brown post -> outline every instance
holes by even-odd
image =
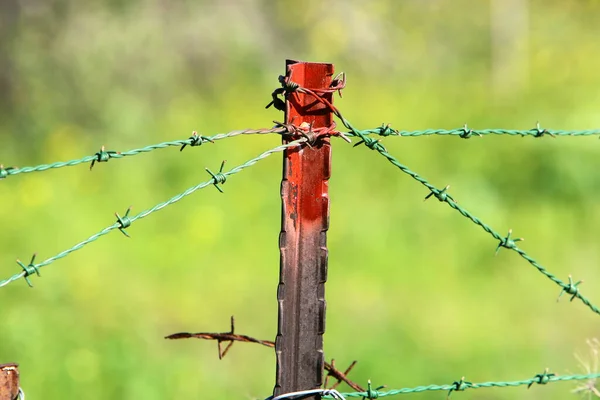
[[[282,230],[280,234],[280,279],[278,289],[278,331],[275,343],[277,363],[276,384],[274,390],[274,396],[296,391],[321,388],[323,381],[324,356],[323,351],[323,334],[325,330],[325,300],[324,285],[326,281],[328,256],[326,244],[326,235],[329,224],[329,208],[328,185],[331,167],[331,149],[328,137],[323,137],[310,146],[304,145],[286,150],[284,154],[283,175],[281,187],[282,207]],[[305,122],[312,125],[313,129],[332,126],[333,118],[331,110],[310,95],[297,92],[286,97],[285,123],[299,126]],[[290,80],[307,89],[325,89],[330,87],[334,70],[333,64],[299,62],[286,60],[286,75]],[[331,103],[333,97],[331,93],[321,95]],[[318,394],[307,398],[320,399]]]
[[[14,400],[18,398],[19,394],[19,377],[18,364],[12,363],[8,364],[0,364],[0,400]]]

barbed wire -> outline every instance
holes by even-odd
[[[228,177],[254,165],[259,161],[269,156],[274,153],[281,152],[288,148],[297,146],[307,141],[305,137],[286,144],[281,145],[266,151],[240,165],[233,168],[227,172],[223,172],[224,162],[221,165],[219,172],[214,173],[206,167],[206,171],[211,175],[211,179],[194,186],[164,202],[160,203],[149,209],[145,210],[134,216],[129,216],[131,206],[122,217],[116,212],[117,222],[107,227],[83,241],[66,250],[61,252],[54,256],[49,258],[38,264],[35,263],[36,254],[35,253],[27,266],[19,260],[16,260],[22,271],[5,280],[0,281],[0,288],[21,278],[25,278],[28,285],[32,286],[28,277],[35,274],[40,276],[40,268],[46,266],[59,259],[63,258],[116,229],[120,230],[124,235],[129,236],[126,230],[132,223],[166,207],[173,204],[196,191],[204,188],[210,185],[214,185],[221,192],[223,191],[219,185],[224,183]]]
[[[231,316],[231,329],[227,332],[202,332],[194,333],[184,332],[172,334],[164,337],[171,340],[193,338],[207,340],[213,340],[217,341],[218,355],[220,360],[228,353],[234,342],[242,342],[259,344],[266,347],[275,348],[275,341],[261,340],[245,335],[235,334],[235,321],[233,316]],[[350,387],[356,391],[365,391],[362,387],[348,378],[348,375],[357,363],[357,361],[353,361],[345,371],[338,370],[335,365],[335,361],[333,358],[330,363],[326,361],[324,363],[324,368],[327,373],[324,386],[328,388],[329,378],[333,378],[336,382],[331,385],[328,389],[335,389],[342,381]],[[228,343],[224,350],[221,345],[224,342]]]
[[[151,152],[155,150],[171,147],[180,147],[181,152],[186,146],[196,147],[209,142],[213,143],[216,141],[241,135],[252,134],[266,134],[273,133],[282,134],[288,132],[285,126],[277,125],[273,128],[237,130],[210,136],[203,136],[194,131],[188,139],[171,141],[164,142],[122,152],[107,150],[102,146],[100,151],[92,155],[68,161],[24,167],[20,168],[16,167],[5,167],[0,163],[0,180],[10,176],[25,173],[38,172],[65,167],[75,166],[84,163],[90,163],[90,171],[97,162],[106,162],[112,159],[117,159],[141,154]]]
[[[571,276],[568,277],[568,283],[566,283],[550,272],[535,259],[526,252],[518,247],[516,243],[524,238],[512,238],[512,230],[509,230],[507,235],[503,236],[457,203],[457,201],[447,192],[449,185],[442,189],[438,189],[430,183],[426,179],[399,162],[395,157],[388,153],[384,146],[379,141],[358,133],[345,119],[343,124],[361,137],[361,141],[354,145],[364,144],[370,149],[375,150],[402,171],[429,189],[430,193],[425,198],[426,200],[434,195],[441,202],[447,203],[451,207],[480,227],[486,232],[499,241],[496,251],[496,254],[500,248],[506,248],[514,251],[527,261],[546,277],[561,287],[561,291],[558,297],[558,300],[565,293],[571,296],[571,301],[575,298],[579,299],[595,313],[600,315],[600,309],[596,306],[592,304],[590,300],[583,296],[579,290],[579,286],[583,281],[574,282]]]
[[[580,293],[579,286],[583,281],[573,282],[572,276],[568,277],[568,284],[551,273],[542,265],[523,250],[517,247],[516,242],[524,240],[520,238],[511,238],[512,230],[509,230],[507,235],[503,236],[457,203],[448,192],[449,185],[443,189],[439,190],[423,177],[402,164],[393,156],[387,152],[386,148],[381,143],[381,139],[376,140],[354,127],[330,101],[321,94],[337,91],[340,92],[345,86],[346,76],[342,73],[333,79],[331,88],[326,90],[314,90],[302,87],[288,77],[280,77],[281,89],[276,89],[272,95],[274,104],[277,104],[277,95],[281,94],[287,96],[302,93],[311,95],[319,102],[326,106],[342,123],[350,132],[348,136],[352,135],[361,139],[354,146],[363,144],[367,147],[378,152],[394,165],[430,190],[425,199],[435,196],[439,201],[444,202],[487,232],[499,242],[496,253],[503,247],[514,251],[527,261],[545,276],[561,287],[558,299],[565,293],[571,296],[571,300],[578,298],[595,313],[600,315],[600,309]],[[382,136],[386,136],[395,131],[388,125],[383,125],[375,130],[366,130],[371,133],[377,133]],[[538,137],[553,132],[577,132],[575,131],[549,131],[545,129],[541,129],[538,122],[535,130]],[[590,134],[595,131],[576,131]],[[472,132],[465,126],[463,132]],[[440,132],[440,130],[432,130],[429,132]],[[492,133],[497,130],[487,130]],[[338,131],[338,136],[342,136]]]
[[[516,381],[503,381],[474,383],[466,381],[464,377],[456,381],[451,384],[419,386],[410,388],[404,388],[385,391],[381,391],[377,389],[371,389],[370,381],[368,390],[360,392],[339,393],[343,396],[347,398],[361,397],[367,399],[374,399],[382,397],[404,394],[411,394],[429,391],[448,391],[448,398],[453,392],[464,391],[470,389],[490,388],[494,387],[501,388],[524,386],[530,387],[535,384],[539,384],[543,385],[556,382],[565,381],[586,380],[600,378],[600,373],[588,374],[568,375],[560,376],[550,372],[547,368],[543,373],[537,374],[532,378]],[[333,398],[325,395],[326,398]]]
[[[350,398],[360,397],[364,399],[375,399],[383,397],[405,394],[411,394],[429,391],[448,391],[447,398],[454,392],[463,391],[470,389],[490,388],[494,387],[499,388],[517,387],[527,385],[528,390],[533,384],[539,384],[543,385],[554,382],[595,379],[600,377],[600,373],[581,375],[571,375],[559,376],[546,369],[542,374],[536,374],[533,378],[517,381],[505,381],[474,383],[466,381],[464,377],[450,384],[440,385],[430,385],[381,391],[380,388],[373,389],[370,380],[368,383],[368,387],[367,391],[341,393],[336,390],[325,388],[298,391],[279,395],[275,397],[271,396],[267,397],[266,400],[299,399],[304,398],[309,395],[319,394],[324,398],[329,398],[343,400]]]
[[[449,136],[457,136],[463,138],[470,138],[474,136],[495,135],[505,135],[527,137],[525,136],[538,137],[549,136],[554,138],[562,136],[576,137],[577,136],[589,136],[600,135],[600,130],[555,130],[542,128],[538,121],[535,128],[527,130],[493,129],[470,129],[466,124],[460,128],[447,130],[445,129],[432,129],[409,131],[392,129],[388,123],[376,128],[363,130],[350,130],[346,135],[352,137],[359,137],[373,134],[386,137],[389,136],[414,137],[434,135]]]

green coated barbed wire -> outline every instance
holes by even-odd
[[[578,286],[584,281],[579,281],[574,283],[571,276],[568,277],[569,283],[566,283],[548,271],[532,257],[523,250],[516,246],[516,242],[523,240],[522,238],[511,239],[512,232],[510,229],[506,237],[501,235],[488,225],[483,222],[457,203],[447,192],[448,186],[443,189],[438,189],[421,176],[399,162],[396,158],[389,154],[383,145],[377,140],[365,135],[360,131],[356,129],[337,110],[336,114],[342,122],[353,134],[361,139],[355,146],[363,144],[370,149],[375,150],[403,172],[407,174],[427,188],[430,192],[425,199],[435,196],[439,201],[447,203],[451,207],[480,227],[499,241],[496,252],[502,247],[513,250],[526,260],[539,271],[562,288],[558,298],[560,298],[565,293],[571,296],[571,301],[575,298],[579,299],[595,313],[600,315],[600,309],[591,303],[592,302],[581,294]],[[385,126],[381,129],[390,129]]]
[[[355,128],[330,101],[313,90],[302,87],[287,77],[280,77],[280,83],[283,89],[277,89],[272,93],[274,103],[280,93],[287,96],[294,92],[298,92],[311,95],[318,101],[327,107],[335,116],[339,118],[344,126],[350,130],[349,135],[359,137],[360,141],[353,146],[362,144],[371,149],[377,151],[403,172],[407,174],[429,189],[430,193],[425,197],[425,201],[433,195],[440,201],[444,202],[490,234],[499,242],[495,253],[502,247],[513,250],[526,260],[540,272],[562,288],[558,300],[565,293],[571,296],[570,302],[577,297],[595,313],[600,315],[600,309],[594,305],[585,297],[581,294],[578,286],[584,281],[578,281],[574,283],[571,276],[568,277],[569,283],[564,282],[551,273],[523,250],[517,247],[516,242],[523,240],[522,238],[511,239],[512,230],[504,237],[458,204],[447,192],[448,186],[441,190],[434,186],[418,174],[402,164],[386,150],[380,141],[370,137],[365,133],[374,133],[384,136],[388,136],[397,131],[392,129],[389,125],[384,125],[374,130],[361,131]],[[345,85],[345,76],[342,72],[332,82],[333,87],[326,90],[321,90],[322,93],[331,93],[342,90]],[[538,137],[551,132],[541,128],[539,122],[535,129]],[[465,125],[463,133],[473,134]],[[556,132],[576,132],[574,131],[552,131]],[[435,130],[430,132],[441,132]]]
[[[26,265],[18,259],[17,262],[22,271],[5,280],[0,281],[0,288],[19,279],[24,278],[29,286],[33,286],[28,277],[34,274],[40,276],[39,269],[80,249],[86,245],[94,241],[116,229],[120,230],[124,235],[129,236],[125,229],[129,227],[132,223],[166,207],[176,202],[198,190],[202,189],[210,185],[214,185],[221,193],[222,191],[218,184],[224,184],[228,176],[241,172],[241,171],[254,165],[259,161],[269,156],[274,153],[281,152],[288,148],[297,146],[307,141],[306,137],[276,147],[266,151],[240,165],[233,168],[227,172],[223,172],[224,162],[221,164],[219,172],[214,173],[206,167],[206,171],[210,174],[211,179],[189,188],[185,191],[134,216],[130,217],[131,207],[127,209],[126,213],[122,216],[116,213],[117,222],[105,228],[87,239],[64,251],[38,264],[35,264],[36,253],[34,254],[29,264]]]
[[[195,147],[206,143],[246,134],[262,134],[275,133],[282,134],[288,131],[286,128],[279,125],[274,128],[237,130],[210,136],[203,136],[194,131],[188,139],[171,141],[164,142],[122,152],[107,150],[102,146],[100,151],[92,155],[68,161],[24,167],[20,168],[16,167],[5,167],[0,164],[0,180],[9,176],[25,173],[47,171],[45,170],[74,166],[85,163],[90,163],[90,170],[98,162],[106,162],[111,159],[115,159],[147,153],[156,150],[171,147],[180,147],[180,152],[187,146]]]
[[[360,397],[366,399],[376,399],[382,397],[404,394],[411,394],[429,391],[447,391],[449,397],[452,392],[462,391],[470,389],[491,388],[491,387],[502,388],[524,386],[530,387],[535,384],[545,384],[563,381],[590,380],[600,378],[600,373],[588,374],[558,376],[558,375],[551,373],[546,369],[543,373],[535,375],[533,378],[516,381],[504,381],[492,382],[472,383],[464,380],[464,378],[451,384],[419,386],[411,388],[405,388],[383,391],[371,388],[371,383],[369,382],[367,391],[361,392],[357,392],[341,393],[341,395],[347,398]],[[331,396],[325,395],[324,398],[334,398]]]
[[[360,137],[360,135],[367,135],[374,134],[385,137],[390,136],[414,137],[434,135],[451,136],[457,136],[463,138],[469,138],[473,136],[496,135],[500,135],[519,136],[523,137],[530,136],[535,137],[550,136],[554,138],[562,136],[567,136],[571,137],[578,136],[589,136],[600,135],[600,130],[555,130],[542,128],[538,122],[535,128],[527,130],[493,129],[484,129],[478,130],[469,128],[466,124],[460,128],[447,130],[445,129],[432,129],[409,131],[403,131],[392,129],[389,125],[385,125],[372,129],[351,131],[346,134],[350,136]]]

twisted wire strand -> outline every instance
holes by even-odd
[[[538,127],[527,130],[493,129],[469,129],[466,125],[461,128],[447,130],[445,129],[430,129],[410,131],[402,130],[396,130],[384,125],[384,126],[371,129],[360,130],[356,130],[359,134],[352,130],[346,134],[349,136],[360,137],[360,134],[365,135],[369,135],[373,134],[383,136],[415,137],[436,135],[447,136],[457,136],[467,138],[474,136],[495,135],[519,136],[524,137],[528,136],[539,137],[546,135],[554,137],[565,136],[573,137],[582,136],[591,136],[600,135],[600,130],[561,130],[543,129]]]
[[[449,394],[455,391],[463,391],[469,389],[489,388],[493,387],[502,388],[523,386],[525,385],[529,387],[535,384],[544,384],[562,381],[587,380],[600,378],[600,373],[581,375],[571,375],[559,376],[546,373],[539,374],[532,378],[518,381],[505,381],[491,382],[473,383],[464,381],[464,378],[451,384],[419,386],[410,388],[405,388],[383,391],[373,390],[360,392],[340,393],[347,398],[361,397],[367,399],[372,399],[403,394],[409,394],[430,391],[448,391]],[[329,396],[322,396],[326,398],[333,398]]]
[[[510,239],[510,230],[508,236],[504,237],[460,205],[446,192],[447,188],[439,190],[423,177],[399,162],[395,157],[388,153],[384,146],[379,141],[365,135],[357,129],[338,112],[336,114],[342,122],[353,134],[361,139],[355,146],[364,143],[366,147],[375,150],[403,172],[417,181],[427,188],[431,193],[427,197],[434,195],[442,202],[444,202],[487,232],[494,238],[500,242],[497,248],[503,247],[514,251],[527,261],[541,273],[562,288],[561,294],[566,293],[572,296],[571,299],[578,298],[589,308],[595,313],[600,315],[600,309],[580,293],[578,286],[581,282],[573,283],[570,276],[568,284],[563,281],[550,272],[536,260],[524,251],[516,246],[515,242],[523,239]]]
[[[5,178],[9,176],[25,173],[38,172],[65,167],[70,167],[85,163],[89,163],[100,162],[101,154],[106,154],[107,159],[101,161],[106,161],[109,159],[116,159],[133,156],[154,151],[160,149],[171,147],[179,147],[182,149],[186,146],[198,146],[207,142],[212,142],[241,135],[250,134],[266,134],[273,133],[282,134],[288,131],[283,127],[274,127],[276,128],[256,129],[236,130],[225,133],[216,134],[212,136],[205,136],[194,134],[190,138],[183,140],[168,141],[122,152],[111,151],[107,152],[103,149],[99,152],[93,155],[87,156],[77,159],[33,166],[28,166],[19,168],[15,167],[4,168],[0,165],[0,178]]]
[[[187,196],[210,185],[215,185],[218,183],[224,183],[224,179],[229,176],[236,174],[254,165],[259,161],[275,153],[284,151],[286,149],[300,145],[306,142],[307,138],[302,138],[276,147],[266,151],[238,166],[237,166],[226,172],[218,173],[217,178],[213,177],[211,179],[189,188],[183,192],[149,209],[143,211],[132,217],[128,217],[128,212],[122,218],[117,215],[118,221],[70,248],[61,252],[56,255],[45,260],[38,264],[33,264],[33,259],[30,265],[22,267],[24,270],[7,279],[0,281],[0,287],[5,286],[21,278],[26,278],[35,273],[39,274],[39,269],[52,263],[82,248],[86,245],[96,240],[114,230],[119,229],[126,234],[123,230],[134,222],[177,202]]]

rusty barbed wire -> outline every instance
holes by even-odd
[[[275,348],[275,341],[261,340],[245,335],[235,334],[235,319],[231,315],[230,323],[231,329],[227,332],[202,332],[194,333],[184,332],[172,334],[164,337],[171,340],[193,338],[207,340],[217,340],[218,354],[220,360],[228,353],[234,342],[254,343],[271,348]],[[347,369],[342,372],[336,368],[334,358],[330,363],[324,362],[327,373],[325,381],[325,387],[327,387],[330,377],[337,381],[328,388],[333,389],[337,388],[340,383],[343,382],[356,391],[361,392],[365,390],[359,385],[348,378],[348,375],[357,363],[357,360],[353,361]],[[221,347],[224,342],[228,343],[224,349]]]

